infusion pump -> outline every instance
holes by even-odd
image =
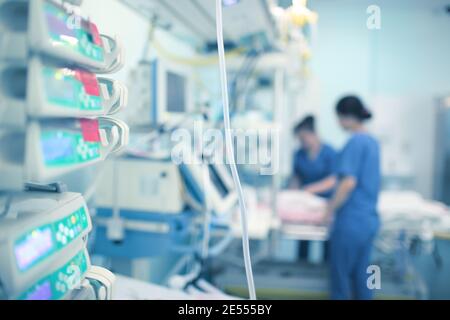
[[[0,299],[56,300],[61,299],[110,299],[115,276],[101,268],[92,268],[87,250],[87,237],[92,227],[88,207],[80,194],[66,192],[59,187],[52,193],[48,187],[70,173],[103,160],[113,153],[119,152],[128,142],[129,129],[126,123],[110,116],[126,107],[127,89],[119,82],[96,75],[116,72],[123,66],[123,49],[118,41],[107,35],[100,34],[95,23],[78,15],[65,1],[43,0],[0,0],[0,115],[0,183]],[[72,0],[72,4],[79,4],[81,0]]]
[[[96,280],[96,288],[102,288],[98,283],[108,277],[104,275],[99,278],[99,267],[92,269],[86,247],[87,237],[92,228],[89,212],[83,197],[76,193],[54,193],[33,191],[14,195],[7,195],[0,197],[0,203],[5,212],[0,221],[0,299],[49,300],[71,299],[77,294],[89,287],[86,277]],[[90,287],[95,296],[90,295],[92,299],[96,298],[96,291]],[[105,286],[111,287],[107,280]]]
[[[123,65],[124,60],[122,48],[118,41],[106,35],[100,34],[94,23],[69,11],[63,6],[53,1],[47,0],[17,1],[7,0],[0,0],[0,8],[5,14],[1,16],[2,22],[0,26],[0,59],[15,60],[26,60],[30,52],[46,55],[58,60],[67,61],[95,73],[110,73],[118,71]],[[74,25],[73,21],[77,21],[77,25]]]

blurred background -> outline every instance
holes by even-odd
[[[248,208],[250,245],[257,296],[264,299],[329,299],[329,229],[323,218],[326,201],[307,192],[287,188],[294,173],[294,154],[301,146],[293,129],[306,115],[314,115],[318,135],[339,153],[351,137],[340,127],[335,110],[337,101],[345,95],[358,95],[374,116],[366,128],[380,143],[381,191],[377,206],[382,224],[375,243],[371,261],[381,269],[381,285],[374,290],[376,299],[450,299],[450,267],[450,1],[444,0],[223,0],[223,23],[232,127],[243,131],[244,143],[236,142],[235,155],[256,156],[257,162],[237,163]],[[101,162],[59,174],[24,180],[45,183],[63,181],[71,191],[83,194],[92,217],[92,232],[86,245],[92,262],[113,272],[117,277],[116,299],[248,297],[241,245],[241,230],[236,190],[226,165],[210,165],[208,178],[203,177],[199,166],[173,164],[174,132],[184,128],[195,137],[199,122],[203,129],[223,130],[222,98],[217,53],[215,2],[211,0],[86,0],[81,1],[55,1],[71,13],[95,24],[100,32],[114,38],[121,50],[122,69],[105,76],[128,88],[127,105],[115,117],[129,129],[129,140],[120,152],[103,157]],[[26,16],[34,11],[9,11],[4,0],[0,4],[0,21],[6,21],[10,13]],[[12,148],[14,139],[3,145],[5,156]],[[201,279],[215,287],[206,289],[197,283]],[[7,38],[0,35],[0,47],[6,50]],[[10,185],[13,178],[4,174],[4,185]],[[82,68],[97,73],[90,65],[82,64]],[[213,150],[223,150],[223,145],[214,145]],[[269,157],[267,162],[261,160],[262,154]],[[269,168],[270,174],[262,174],[264,168]],[[29,44],[31,52],[40,51]],[[3,156],[0,166],[8,162]],[[195,155],[206,159],[205,153]]]

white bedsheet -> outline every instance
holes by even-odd
[[[412,233],[437,232],[450,232],[450,211],[448,207],[442,203],[425,199],[418,192],[408,191],[383,191],[380,195],[378,206],[378,210],[382,223],[382,230],[389,231],[402,230],[406,230]],[[286,190],[279,192],[277,199],[277,213],[284,225],[289,224],[324,225],[324,215],[326,204],[325,200],[314,195],[298,190]]]

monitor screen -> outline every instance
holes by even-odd
[[[45,281],[45,282],[39,285],[38,285],[30,292],[25,296],[25,300],[51,300],[53,294],[52,291],[52,287],[50,282],[49,281]]]
[[[183,113],[187,111],[186,108],[187,103],[186,98],[187,82],[185,77],[183,76],[169,71],[167,74],[167,112],[172,113]]]
[[[54,130],[43,131],[41,135],[41,142],[44,161],[46,166],[50,167],[75,165],[91,161],[100,158],[100,142],[89,142],[84,140],[82,133],[69,131],[70,130],[62,130],[56,129]]]
[[[55,134],[54,136],[48,135],[42,138],[42,147],[44,158],[46,163],[51,163],[59,161],[63,159],[73,158],[76,151],[76,147],[74,141],[74,139],[70,136],[59,136]]]
[[[65,68],[56,68],[44,67],[43,72],[47,101],[60,107],[65,107],[73,109],[86,110],[93,111],[102,109],[102,103],[100,95],[98,82],[95,75],[81,70],[72,70]]]
[[[78,92],[75,92],[75,89],[73,83],[68,76],[63,74],[65,73],[61,70],[49,68],[44,68],[43,74],[45,82],[45,90],[47,97],[50,102],[55,102],[61,105],[71,106],[72,103],[77,100],[77,96]]]
[[[35,263],[51,252],[54,248],[54,244],[52,235],[52,231],[50,227],[46,227],[42,229],[36,229],[29,233],[21,240],[16,244],[14,249],[16,258],[17,264],[20,270],[23,271],[27,269]]]
[[[228,196],[230,192],[214,165],[209,165],[209,169],[211,180],[214,186],[215,186],[222,198],[224,198]]]

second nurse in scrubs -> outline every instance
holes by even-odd
[[[351,134],[349,141],[339,155],[337,169],[338,184],[334,195],[329,204],[329,214],[334,213],[334,221],[330,235],[331,290],[331,299],[358,299],[367,300],[372,298],[373,293],[368,287],[367,281],[369,276],[368,270],[373,243],[379,227],[379,220],[377,212],[377,204],[380,188],[380,148],[378,142],[366,129],[365,124],[372,116],[359,99],[354,96],[348,96],[341,99],[337,105],[336,110],[341,126]]]

